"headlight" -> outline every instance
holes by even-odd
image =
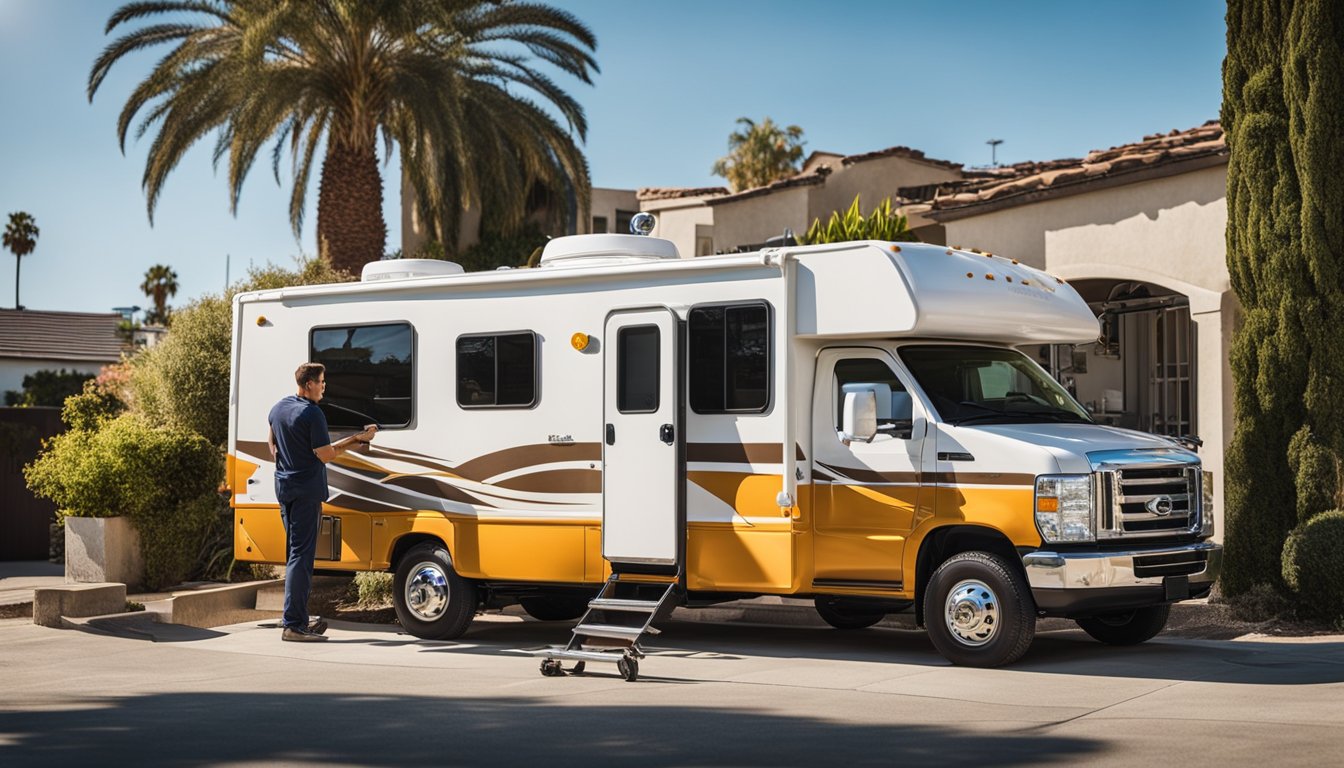
[[[1036,478],[1035,509],[1035,522],[1043,540],[1047,542],[1087,542],[1095,540],[1095,525],[1093,483],[1091,475],[1043,475]]]

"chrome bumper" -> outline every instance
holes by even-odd
[[[1194,544],[1156,549],[1115,552],[1066,552],[1035,551],[1022,557],[1031,590],[1085,590],[1134,587],[1164,587],[1165,575],[1136,575],[1136,559],[1142,559],[1139,568],[1161,568],[1144,564],[1158,562],[1164,559],[1179,560],[1186,555],[1193,561],[1203,557],[1205,561],[1201,570],[1185,574],[1192,590],[1212,585],[1221,569],[1223,547],[1211,542],[1202,542]]]

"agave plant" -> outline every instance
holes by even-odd
[[[133,127],[137,138],[155,132],[142,177],[151,221],[166,178],[193,144],[215,132],[214,163],[227,157],[230,210],[235,213],[242,186],[260,151],[274,141],[269,157],[278,184],[282,159],[289,154],[293,183],[289,214],[296,238],[301,234],[306,193],[315,155],[322,150],[317,229],[319,254],[337,268],[352,270],[383,255],[386,237],[377,144],[381,136],[386,160],[396,145],[430,237],[455,244],[463,209],[479,205],[499,227],[508,228],[522,222],[530,194],[587,207],[589,183],[586,161],[576,143],[587,134],[582,107],[536,65],[536,58],[588,84],[596,70],[594,34],[572,14],[544,5],[503,0],[150,0],[125,4],[109,17],[107,32],[160,17],[115,39],[96,60],[89,75],[88,95],[91,100],[115,63],[133,52],[162,45],[174,45],[128,97],[116,126],[122,149]],[[567,123],[563,127],[543,106],[548,105]]]
[[[907,218],[896,211],[888,197],[879,203],[867,217],[861,215],[860,196],[856,196],[850,207],[842,214],[838,211],[834,211],[824,226],[818,217],[799,241],[803,244],[812,244],[867,240],[894,241],[917,241],[918,239],[909,228]]]

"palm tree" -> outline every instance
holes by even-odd
[[[730,133],[728,155],[716,161],[711,172],[728,180],[734,191],[763,186],[796,173],[802,156],[803,130],[795,125],[784,127],[777,125],[768,116],[759,124],[749,118],[741,117],[736,121],[746,129]]]
[[[165,179],[192,145],[215,131],[214,162],[227,155],[231,211],[236,213],[241,186],[259,151],[274,139],[270,160],[278,184],[286,148],[292,165],[291,225],[299,237],[312,161],[322,147],[317,228],[319,254],[336,267],[350,271],[382,256],[386,238],[377,142],[381,135],[385,159],[396,145],[431,237],[454,244],[463,209],[472,204],[488,211],[499,227],[515,227],[522,222],[529,196],[564,201],[570,209],[586,209],[590,189],[586,161],[574,141],[587,135],[583,109],[534,63],[529,54],[589,84],[596,69],[594,34],[572,14],[543,5],[502,0],[148,0],[125,4],[110,16],[107,31],[150,17],[169,17],[123,35],[106,48],[89,73],[88,94],[91,100],[112,66],[127,54],[165,43],[176,43],[126,100],[117,126],[121,146],[138,115],[137,138],[156,129],[142,178],[151,222]],[[547,107],[568,123],[563,128]]]
[[[11,212],[3,236],[3,245],[16,256],[15,310],[20,310],[24,308],[20,302],[19,285],[21,261],[22,257],[32,253],[35,248],[37,239],[40,233],[33,216],[25,212]]]
[[[156,264],[147,270],[141,289],[147,297],[153,301],[155,307],[145,316],[145,325],[166,325],[168,321],[168,314],[167,299],[176,294],[178,287],[176,272],[166,265]]]

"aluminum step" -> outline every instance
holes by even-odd
[[[635,627],[603,624],[578,624],[573,629],[573,633],[577,635],[618,639],[634,640],[645,634],[657,634],[659,630],[639,626]]]
[[[596,609],[633,612],[654,613],[659,607],[659,601],[653,601],[607,598],[597,598],[589,602],[590,607]]]

